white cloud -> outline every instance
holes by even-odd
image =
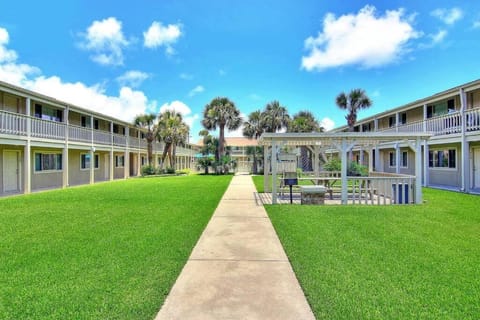
[[[205,88],[203,86],[199,85],[196,86],[196,87],[189,92],[188,96],[191,97],[195,96],[197,94],[201,93],[205,91]]]
[[[480,20],[476,21],[474,21],[473,24],[473,28],[475,29],[480,28]]]
[[[0,63],[13,61],[17,59],[17,55],[15,51],[7,49],[6,46],[9,42],[9,35],[6,29],[2,28],[0,28]]]
[[[412,26],[414,15],[406,17],[403,9],[388,11],[382,16],[377,16],[375,7],[367,5],[356,14],[343,15],[337,18],[331,13],[326,14],[323,23],[323,30],[319,32],[317,37],[310,37],[305,40],[305,47],[309,51],[307,55],[302,57],[302,67],[308,71],[319,70],[347,65],[357,64],[367,68],[385,65],[394,61],[407,51],[409,41],[418,38],[420,34]]]
[[[136,70],[132,70],[126,72],[122,75],[116,78],[117,81],[123,86],[128,85],[132,87],[138,87],[142,84],[144,80],[148,79],[150,77],[147,73]]]
[[[191,114],[191,110],[189,106],[180,101],[176,100],[169,103],[167,103],[163,104],[160,108],[160,113],[162,113],[168,110],[172,110],[178,112],[182,115],[183,119],[190,129],[192,129],[194,125],[194,122],[198,120],[200,115],[196,114]]]
[[[248,98],[252,100],[257,101],[261,100],[263,98],[259,95],[254,93],[251,94],[250,95],[249,93]]]
[[[221,76],[225,76],[227,73],[224,69],[220,69],[219,71],[219,75]]]
[[[112,16],[108,18],[100,21],[94,21],[87,29],[85,34],[82,34],[84,41],[80,46],[85,49],[94,53],[91,57],[92,60],[102,65],[123,65],[123,48],[127,47],[129,43],[125,38],[122,31],[122,23]]]
[[[320,124],[324,129],[325,131],[329,131],[333,129],[335,125],[334,121],[331,119],[327,117],[324,117],[324,118],[320,120]]]
[[[129,122],[131,122],[136,115],[156,110],[156,101],[149,101],[142,91],[137,91],[125,86],[120,89],[117,96],[112,96],[105,93],[105,88],[100,84],[96,84],[89,86],[80,82],[72,83],[64,82],[57,76],[43,76],[38,68],[25,64],[18,64],[15,59],[8,62],[0,61],[0,80],[44,94],[74,105],[110,116]],[[5,40],[0,46],[3,50],[10,50],[5,47]],[[17,58],[16,51],[12,51]]]
[[[432,44],[434,45],[439,43],[443,41],[447,35],[449,33],[445,30],[440,30],[435,34],[430,35],[430,37],[432,40]]]
[[[146,32],[143,32],[144,40],[144,46],[148,48],[156,48],[161,46],[165,46],[166,54],[171,55],[175,54],[175,51],[172,46],[178,39],[182,34],[182,24],[170,24],[164,27],[161,22],[154,21]]]
[[[459,8],[455,7],[451,9],[439,8],[431,12],[431,15],[439,19],[444,23],[448,25],[452,25],[463,17],[463,11]]]
[[[186,73],[182,73],[178,76],[182,79],[185,80],[191,80],[195,77],[191,74]]]

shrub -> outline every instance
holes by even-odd
[[[347,175],[350,176],[368,176],[368,167],[359,164],[355,162],[351,162],[347,170]]]
[[[191,170],[187,168],[186,169],[176,170],[176,174],[189,175],[191,172]]]
[[[323,167],[325,171],[341,171],[341,160],[338,158],[332,158],[325,163]]]
[[[150,165],[146,165],[141,168],[141,172],[142,176],[155,175],[157,172],[154,166]]]

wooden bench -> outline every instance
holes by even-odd
[[[324,204],[325,198],[326,189],[324,186],[316,185],[309,185],[303,186],[304,185],[300,186],[301,198],[301,204]]]

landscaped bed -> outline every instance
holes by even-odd
[[[325,206],[267,205],[266,208],[317,319],[478,319],[480,313],[480,215],[478,210],[479,196],[424,188],[425,205],[373,206]],[[263,185],[263,176],[253,178],[257,186]]]
[[[228,185],[232,176],[182,176],[176,177],[126,180],[15,197],[0,199],[0,319],[151,319],[157,313]]]

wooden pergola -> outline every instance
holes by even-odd
[[[264,157],[265,161],[264,170],[264,182],[265,190],[271,190],[272,194],[272,204],[277,204],[277,189],[278,161],[277,155],[280,147],[290,146],[294,147],[305,146],[313,150],[313,155],[314,173],[317,173],[320,162],[320,152],[339,152],[341,161],[341,204],[347,204],[348,195],[347,172],[347,153],[355,148],[371,149],[376,149],[383,144],[396,144],[397,151],[399,150],[398,143],[404,143],[415,153],[415,203],[422,203],[422,155],[421,148],[423,143],[431,137],[430,133],[419,132],[413,133],[402,133],[398,132],[392,133],[364,132],[341,132],[339,133],[263,133],[259,140],[259,145],[265,146],[264,151]],[[272,173],[271,188],[269,187],[268,179],[270,164]],[[400,161],[400,151],[396,153],[397,165]],[[372,157],[369,157],[369,161],[372,162]],[[378,157],[378,150],[376,154]]]

